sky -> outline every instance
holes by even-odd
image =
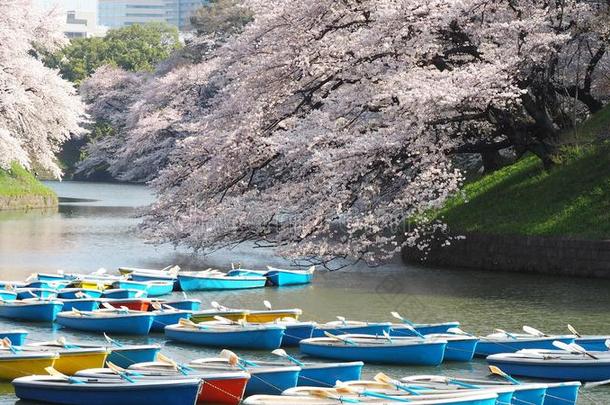
[[[54,6],[58,6],[65,10],[74,10],[91,11],[95,11],[97,7],[97,0],[34,0],[34,3],[42,7],[46,8],[50,8]]]

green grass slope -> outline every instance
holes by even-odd
[[[533,156],[526,156],[514,164],[466,184],[463,190],[463,195],[450,201],[438,216],[448,223],[453,231],[474,232],[492,234],[513,234],[568,237],[590,239],[610,239],[610,144],[606,142],[595,146],[571,146],[560,156],[558,166],[549,171],[544,171],[538,159]],[[610,108],[606,108],[581,126],[579,138],[589,140],[610,129]]]
[[[55,193],[39,181],[29,172],[18,164],[13,164],[10,170],[6,170],[0,169],[0,209],[3,208],[1,201],[15,200],[16,198],[41,197],[56,199]]]

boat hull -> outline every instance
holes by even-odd
[[[72,309],[76,309],[80,311],[93,311],[99,309],[100,301],[96,299],[60,299],[61,302],[63,302],[63,306],[62,311],[71,311]]]
[[[6,355],[0,356],[0,380],[11,380],[20,377],[38,374],[47,374],[44,368],[53,366],[58,356],[55,354],[48,353],[43,355],[37,356]]]
[[[348,363],[328,363],[308,364],[302,367],[298,380],[297,386],[330,387],[334,387],[337,381],[353,381],[360,380],[361,376],[361,372],[364,364],[361,362],[350,362]]]
[[[505,353],[513,353],[519,350],[526,349],[543,349],[554,350],[555,348],[552,343],[555,339],[567,344],[573,343],[574,339],[569,337],[551,337],[547,338],[540,338],[529,340],[522,340],[518,339],[514,340],[503,340],[499,342],[488,341],[484,339],[480,340],[476,347],[475,356],[484,357],[494,354]]]
[[[315,357],[349,361],[362,361],[366,363],[415,365],[421,365],[438,366],[443,360],[446,346],[446,342],[425,343],[406,345],[389,345],[369,346],[347,345],[342,343],[332,346],[316,344],[313,339],[308,339],[300,342],[300,349],[303,354]]]
[[[576,405],[581,384],[578,382],[569,382],[565,383],[554,383],[548,384],[544,400],[543,405]]]
[[[0,340],[3,339],[8,338],[13,346],[23,346],[25,342],[26,338],[29,332],[25,330],[12,330],[10,331],[0,331]]]
[[[12,301],[17,299],[17,293],[13,291],[1,290],[0,291],[0,299],[4,301]]]
[[[300,369],[293,367],[281,367],[266,371],[258,371],[254,368],[249,369],[251,377],[246,386],[245,391],[245,396],[261,394],[265,394],[280,395],[284,390],[296,387],[298,381]]]
[[[125,307],[131,310],[137,311],[141,311],[145,312],[150,309],[150,301],[146,299],[141,299],[137,298],[135,299],[115,299],[107,300],[106,302],[114,307],[114,308],[119,309],[122,307]]]
[[[63,289],[58,292],[58,297],[64,299],[79,299],[78,295],[83,294],[92,299],[100,298],[102,296],[102,292],[98,290],[93,290],[77,288],[70,288],[68,289]]]
[[[201,329],[182,328],[172,325],[165,328],[165,335],[170,339],[180,342],[203,346],[225,348],[233,348],[267,350],[273,350],[280,347],[285,328],[269,328],[271,327],[243,331],[236,328],[230,331],[216,331]]]
[[[248,313],[248,310],[215,311],[205,310],[207,311],[194,312],[190,319],[197,323],[202,322],[214,321],[216,316],[220,316],[224,318],[229,319],[234,321],[245,320]]]
[[[321,326],[315,327],[312,333],[312,337],[324,337],[326,332],[336,335],[343,334],[357,334],[374,335],[383,336],[385,331],[388,334],[392,326],[388,323],[371,323],[363,326],[350,326],[352,325],[342,326],[338,325],[329,327]]]
[[[153,323],[154,315],[152,314],[125,315],[119,314],[113,317],[83,316],[74,316],[70,313],[63,313],[57,315],[57,323],[68,328],[92,332],[97,332],[111,334],[140,335],[144,335],[148,334]]]
[[[129,383],[120,382],[73,384],[56,379],[37,376],[19,378],[13,381],[16,396],[21,399],[31,401],[70,405],[106,405],[110,404],[133,405],[192,405],[196,403],[200,388],[200,380],[184,380]]]
[[[57,297],[57,293],[56,290],[49,289],[45,288],[27,288],[23,289],[16,289],[17,295],[17,299],[21,300],[28,299],[36,298],[47,299],[52,299]]]
[[[61,310],[63,306],[63,303],[56,301],[48,301],[46,302],[41,302],[24,304],[20,304],[8,302],[4,303],[0,303],[0,317],[22,320],[45,322],[51,322],[55,320],[57,315]]]
[[[185,299],[187,300],[175,301],[165,301],[164,303],[176,309],[183,310],[193,311],[197,311],[200,309],[201,305],[201,301],[197,299]]]
[[[459,327],[460,323],[458,322],[442,322],[444,323],[421,324],[414,324],[413,327],[417,332],[423,335],[431,334],[444,333],[448,333],[449,328],[455,328]],[[416,333],[409,329],[404,325],[400,324],[392,325],[391,331],[391,335],[400,336],[416,336]]]
[[[282,342],[282,347],[289,347],[298,346],[300,341],[306,339],[311,338],[315,328],[315,324],[311,322],[300,322],[302,323],[290,324],[285,324],[286,330]]]
[[[113,347],[107,357],[107,362],[111,362],[119,367],[126,368],[134,364],[155,361],[158,354],[161,348],[157,345],[136,345],[132,346]]]
[[[605,342],[606,340],[610,339],[610,336],[593,336],[589,337],[583,337],[574,339],[576,343],[584,348],[588,351],[609,351],[608,347],[606,347]]]
[[[104,298],[115,299],[121,299],[140,298],[148,296],[145,290],[125,289],[119,288],[121,289],[117,289],[105,290],[103,296]]]
[[[245,392],[247,384],[250,378],[246,377],[241,378],[204,378],[203,380],[202,389],[198,399],[198,403],[210,403],[217,404],[236,405],[240,404]]]
[[[298,320],[299,316],[302,314],[302,310],[295,308],[294,309],[274,310],[261,310],[247,311],[245,318],[247,322],[254,323],[260,323],[273,322],[280,319],[285,318],[292,318]]]
[[[571,361],[570,364],[559,364],[556,362],[549,362],[541,361],[536,363],[532,362],[524,362],[498,358],[495,356],[489,356],[486,361],[490,364],[498,367],[505,372],[511,375],[535,378],[548,379],[562,381],[597,381],[610,379],[610,361],[605,364],[601,364],[586,360],[581,362]]]
[[[313,273],[304,271],[305,272],[296,272],[277,270],[270,270],[265,275],[272,285],[277,286],[302,285],[311,283],[313,277]]]
[[[73,375],[78,371],[83,369],[103,367],[105,363],[108,354],[106,350],[102,350],[94,351],[85,349],[81,351],[77,350],[70,351],[70,350],[63,351],[59,353],[59,357],[55,362],[53,366],[55,369],[66,375]]]
[[[223,277],[211,277],[184,275],[178,275],[178,279],[180,286],[183,291],[200,291],[223,290],[249,289],[256,288],[260,288],[265,286],[266,281],[266,277],[231,277],[227,276]]]
[[[179,319],[189,319],[192,313],[188,311],[153,311],[152,314],[154,314],[154,319],[151,327],[151,331],[158,332],[163,332],[166,326],[175,324],[179,323]]]

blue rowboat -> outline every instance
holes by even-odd
[[[516,333],[508,335],[504,333],[495,333],[490,335],[479,338],[479,342],[476,347],[475,356],[483,357],[494,354],[505,353],[513,353],[520,350],[527,349],[547,349],[552,350],[555,348],[551,342],[558,341],[568,344],[574,342],[574,336],[569,335],[561,336],[550,336],[540,337],[527,334],[522,334]]]
[[[88,312],[62,312],[57,315],[57,323],[65,327],[79,330],[112,334],[145,335],[149,333],[154,318],[154,314],[146,312],[117,310],[99,310]]]
[[[102,292],[98,290],[91,289],[77,288],[65,288],[60,290],[59,290],[57,294],[58,298],[67,299],[94,298],[93,299],[102,297]]]
[[[163,332],[166,326],[171,325],[178,324],[181,319],[189,319],[193,313],[191,311],[181,310],[166,310],[159,310],[151,311],[150,313],[154,314],[154,318],[152,326],[150,331],[159,332]]]
[[[172,340],[197,345],[225,348],[232,348],[272,350],[280,347],[285,328],[282,326],[270,324],[254,325],[235,325],[212,321],[199,323],[194,326],[172,325],[165,327],[165,333],[166,337]]]
[[[37,280],[42,281],[53,281],[72,280],[75,278],[74,277],[70,275],[61,273],[35,273],[35,276]]]
[[[608,351],[609,349],[605,344],[606,340],[610,340],[610,336],[606,335],[604,336],[583,336],[575,338],[575,343],[576,343],[584,348],[588,351]]]
[[[27,301],[10,301],[0,302],[0,317],[31,321],[50,322],[54,321],[57,315],[61,310],[63,306],[63,303],[59,301],[35,300],[29,300]]]
[[[183,299],[185,300],[173,301],[170,300],[162,301],[162,303],[170,306],[173,308],[182,310],[193,311],[198,311],[201,306],[201,301],[197,299]]]
[[[301,368],[294,365],[268,366],[263,366],[256,363],[248,362],[244,364],[240,361],[239,369],[249,372],[251,377],[246,386],[245,391],[245,396],[260,394],[280,394],[285,390],[296,386]],[[235,366],[231,366],[227,358],[202,358],[190,362],[188,366],[199,372],[235,371]]]
[[[26,338],[29,332],[25,330],[8,330],[6,331],[0,331],[0,340],[3,339],[8,338],[13,346],[23,346]]]
[[[173,281],[163,281],[159,280],[155,281],[136,281],[126,280],[124,281],[118,281],[114,283],[114,287],[120,289],[135,290],[145,292],[148,297],[155,297],[170,294],[173,290],[174,285]]]
[[[282,342],[282,347],[298,346],[300,341],[305,339],[312,338],[314,330],[317,326],[315,322],[300,322],[277,322],[275,323],[286,327],[284,334]]]
[[[173,282],[177,280],[177,275],[170,273],[158,271],[159,272],[147,271],[135,271],[129,274],[130,280],[142,282],[153,281],[169,281]]]
[[[81,311],[93,311],[99,309],[100,305],[100,301],[97,299],[57,299],[63,303],[63,311],[71,311],[74,309]]]
[[[472,360],[479,340],[477,337],[444,333],[445,334],[433,334],[425,335],[426,338],[437,338],[447,340],[447,345],[444,356],[444,361],[452,361],[467,362]]]
[[[543,405],[576,405],[578,398],[579,390],[582,383],[575,381],[570,382],[554,383],[546,383],[547,387]]]
[[[299,285],[311,283],[315,269],[315,265],[306,270],[290,270],[268,267],[269,271],[265,275],[272,285],[277,286]]]
[[[418,333],[422,335],[442,333],[448,333],[448,330],[452,328],[459,328],[460,323],[456,321],[454,322],[432,323],[414,323],[410,326],[415,329]],[[398,336],[415,336],[418,335],[405,324],[393,324],[391,328],[391,334]]]
[[[146,291],[131,289],[110,289],[103,292],[103,298],[119,299],[140,298],[145,298],[147,295]]]
[[[369,335],[349,335],[331,337],[305,339],[300,342],[300,349],[303,354],[315,357],[349,361],[360,361],[383,364],[395,364],[428,365],[435,366],[440,364],[443,360],[447,341],[440,339],[425,339],[406,337],[395,337],[390,340],[384,337]]]
[[[388,322],[379,323],[375,322],[371,323],[358,321],[348,321],[334,321],[323,324],[320,324],[313,330],[312,337],[324,337],[326,332],[333,334],[353,334],[376,335],[383,336],[384,332],[389,334],[392,324]]]
[[[26,287],[27,283],[19,281],[0,281],[0,289],[7,290],[12,290],[16,288],[21,288]]]
[[[534,378],[540,378],[563,381],[597,381],[610,379],[610,352],[589,352],[598,358],[594,359],[584,354],[574,353],[558,350],[527,350],[514,353],[505,353],[490,355],[486,360],[491,365],[495,365],[508,374]]]
[[[68,380],[60,377],[46,376],[29,376],[15,379],[12,383],[15,389],[16,396],[23,400],[38,402],[72,405],[106,405],[110,404],[133,405],[194,405],[197,401],[201,383],[201,379],[187,379],[155,381],[144,380],[132,382],[114,379],[90,379],[74,377]]]
[[[21,300],[35,298],[48,299],[57,298],[57,291],[53,289],[41,288],[19,288],[14,290],[17,294],[17,298]]]
[[[4,290],[0,290],[0,300],[7,301],[11,301],[17,299],[17,293],[14,291]]]
[[[222,273],[202,272],[191,272],[187,273],[178,273],[178,280],[183,291],[224,290],[244,289],[259,288],[264,287],[267,279],[261,276],[236,276],[232,277]]]
[[[111,347],[106,361],[110,362],[123,368],[128,368],[134,364],[155,361],[157,355],[162,348],[158,345],[123,345],[119,347]]]

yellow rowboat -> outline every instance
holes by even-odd
[[[216,321],[215,316],[218,316],[235,321],[245,320],[250,311],[238,309],[234,310],[230,309],[224,310],[209,309],[211,310],[207,310],[199,311],[193,313],[190,319],[197,323],[211,321]]]
[[[0,355],[0,379],[5,380],[12,380],[19,377],[34,375],[42,375],[47,374],[45,367],[53,367],[59,356],[56,352],[20,352],[14,353],[7,351],[3,351]]]
[[[250,323],[261,323],[272,322],[286,318],[291,318],[298,321],[299,316],[302,315],[302,310],[297,308],[293,309],[262,310],[254,310],[248,311],[246,317],[246,321]]]
[[[59,357],[56,360],[53,367],[57,370],[64,374],[71,375],[75,374],[78,370],[93,368],[99,368],[104,367],[105,361],[108,355],[108,350],[103,347],[90,347],[86,348],[64,345],[59,342],[44,342],[40,343],[36,343],[23,347],[24,350],[37,350],[52,353],[57,353]]]
[[[79,280],[75,282],[75,286],[79,288],[97,290],[102,291],[106,289],[111,288],[115,280]]]

